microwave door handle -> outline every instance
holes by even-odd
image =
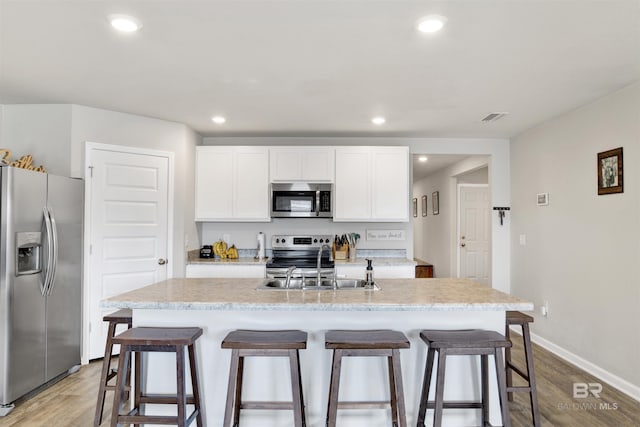
[[[320,214],[320,190],[316,190],[316,196],[315,211],[317,218]]]

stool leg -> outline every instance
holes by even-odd
[[[329,397],[328,402],[327,419],[326,423],[327,427],[335,427],[337,419],[337,411],[339,392],[340,375],[341,371],[341,365],[343,354],[343,350],[338,349],[334,349],[330,383]]]
[[[398,427],[398,407],[396,390],[395,375],[392,356],[387,356],[388,366],[388,371],[390,391],[390,401],[392,420],[392,427]]]
[[[432,372],[434,360],[435,350],[429,347],[427,354],[427,358],[420,401],[419,411],[417,423],[417,427],[424,427],[429,393],[430,385],[432,376]]]
[[[399,349],[392,349],[392,363],[394,380],[394,384],[397,408],[396,412],[398,412],[397,423],[399,427],[407,427],[406,414],[403,390],[403,385],[401,367],[400,353]]]
[[[539,427],[541,422],[540,420],[537,396],[537,387],[535,377],[533,362],[533,354],[528,323],[524,323],[522,326],[524,346],[528,380],[530,389],[530,398],[532,417],[534,427]]]
[[[299,360],[298,350],[289,350],[290,367],[291,375],[291,381],[293,402],[294,420],[294,427],[303,427],[306,425],[304,413],[304,408],[303,395],[301,385],[301,376]]]
[[[186,397],[184,375],[185,362],[184,359],[184,347],[176,345],[175,347],[176,361],[177,401],[178,427],[186,427]]]
[[[128,346],[122,345],[118,363],[118,374],[116,377],[116,387],[114,391],[113,403],[111,421],[111,427],[117,427],[118,423],[118,417],[122,401],[122,397],[125,389],[124,378],[128,375],[127,368],[129,365],[128,360],[130,356],[130,352]]]
[[[490,426],[489,411],[489,386],[488,363],[488,355],[483,354],[481,356],[481,394],[482,416],[482,427]]]
[[[499,397],[502,417],[503,427],[511,427],[509,408],[506,389],[506,378],[503,360],[502,352],[502,348],[496,348],[494,352],[495,364],[496,373],[497,373]]]
[[[98,393],[98,397],[94,419],[94,427],[99,426],[102,422],[104,407],[104,403],[106,394],[107,378],[109,373],[112,353],[113,346],[112,342],[112,338],[115,334],[116,323],[112,322],[109,322],[102,369],[99,389]]]
[[[513,383],[513,373],[511,367],[511,347],[507,347],[505,350],[505,361],[506,379],[506,383],[508,388],[512,387]],[[506,323],[505,330],[505,334],[506,340],[511,341],[510,336],[510,325]],[[508,401],[513,401],[513,392],[508,392]]]
[[[189,361],[190,365],[191,381],[193,393],[195,410],[197,411],[196,420],[196,425],[199,427],[203,426],[202,419],[202,414],[200,401],[199,380],[198,382],[197,365],[194,344],[188,345]]]
[[[445,370],[446,364],[446,350],[440,348],[438,358],[438,363],[436,383],[435,408],[434,411],[434,420],[433,427],[442,427],[442,419],[444,403],[443,397],[444,385]]]
[[[143,404],[141,403],[142,391],[142,384],[143,366],[142,357],[144,356],[142,352],[133,352],[133,356],[135,359],[135,363],[134,367],[135,371],[134,376],[134,403],[133,407],[137,409],[138,414],[143,414]],[[128,369],[131,365],[131,357],[126,361]],[[139,427],[139,424],[134,424],[134,427]],[[128,377],[131,377],[130,372]]]
[[[232,416],[234,416],[233,423],[237,426],[238,420],[235,416],[235,408],[237,397],[237,386],[240,369],[240,358],[238,349],[232,349],[230,368],[227,397],[223,427],[231,427]],[[237,405],[239,408],[239,401]]]

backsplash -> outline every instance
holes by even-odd
[[[266,237],[266,248],[269,253],[271,246],[271,236],[275,235],[298,234],[315,234],[340,235],[353,232],[362,236],[357,246],[359,256],[366,250],[400,250],[406,256],[413,257],[413,246],[412,223],[358,223],[334,222],[330,219],[308,218],[283,219],[275,218],[271,222],[259,223],[229,223],[207,222],[199,223],[201,244],[212,244],[228,235],[228,242],[235,245],[240,251],[245,250],[254,251],[250,256],[254,257],[257,246],[257,234],[262,231]],[[367,230],[404,230],[405,240],[366,240]]]

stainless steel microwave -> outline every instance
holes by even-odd
[[[293,183],[281,184],[271,184],[271,218],[309,217],[313,217],[332,218],[332,184]]]

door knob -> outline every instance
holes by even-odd
[[[159,260],[158,258],[158,264],[161,265],[165,265],[167,262],[167,260],[165,259],[160,258]]]
[[[467,245],[465,243],[461,243],[461,247],[465,247]]]

